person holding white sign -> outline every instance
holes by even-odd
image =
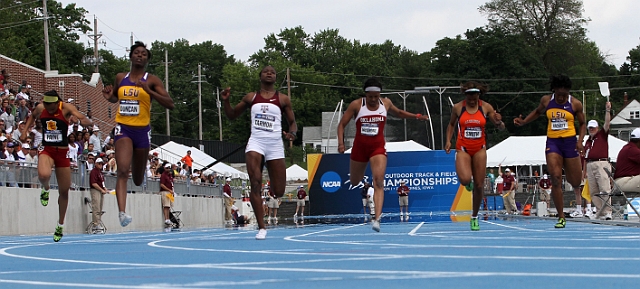
[[[488,90],[487,86],[474,81],[470,81],[461,85],[461,92],[465,94],[465,99],[453,105],[450,121],[447,127],[447,131],[445,148],[446,153],[450,153],[452,144],[451,141],[457,124],[458,132],[456,143],[456,171],[460,183],[468,188],[471,186],[473,178],[473,200],[472,202],[473,210],[470,222],[471,231],[479,231],[478,212],[483,199],[483,192],[487,161],[486,148],[485,126],[487,121],[491,121],[499,130],[505,130],[505,124],[501,119],[501,115],[495,111],[493,107],[488,103],[480,100],[480,96],[485,94]]]
[[[152,55],[144,43],[137,41],[131,47],[129,55],[131,63],[131,71],[127,73],[120,73],[116,75],[115,85],[108,85],[102,90],[103,98],[112,103],[118,103],[115,120],[117,125],[114,130],[115,148],[115,156],[117,167],[116,197],[119,210],[119,220],[122,227],[126,226],[133,220],[126,212],[127,182],[129,178],[129,170],[135,186],[140,186],[144,178],[150,145],[150,123],[151,99],[156,100],[159,104],[168,109],[174,109],[174,103],[159,77],[146,72],[147,65]]]
[[[89,126],[93,125],[91,121],[78,111],[74,105],[62,102],[58,94],[54,89],[44,93],[42,103],[37,105],[33,112],[27,120],[19,139],[24,143],[29,133],[29,129],[37,120],[41,121],[43,134],[42,147],[39,151],[38,162],[38,177],[42,187],[40,197],[40,201],[43,206],[47,206],[49,201],[50,178],[52,172],[51,168],[55,166],[56,179],[57,179],[59,195],[58,199],[59,211],[59,217],[53,238],[56,243],[63,237],[63,228],[68,202],[68,194],[71,183],[71,177],[70,160],[67,156],[69,150],[67,133],[69,126],[69,119],[72,115],[76,117],[82,125]]]
[[[563,168],[566,175],[567,181],[575,188],[580,187],[582,176],[582,169],[580,157],[584,152],[582,142],[586,132],[586,126],[582,103],[570,94],[572,83],[569,77],[565,75],[551,76],[550,85],[552,93],[542,97],[538,106],[523,119],[522,116],[514,119],[514,125],[522,126],[536,119],[541,115],[545,113],[548,120],[547,131],[547,138],[545,152],[548,171],[552,182],[552,197],[558,213],[558,221],[554,228],[565,228],[566,224],[564,212],[562,181]],[[579,126],[574,125],[577,120]],[[577,132],[579,137],[575,138]]]
[[[350,103],[338,125],[337,132],[339,153],[345,153],[344,135],[345,127],[353,119],[356,125],[356,133],[350,157],[350,184],[359,184],[363,179],[366,168],[370,162],[373,179],[375,211],[375,217],[372,221],[372,229],[378,232],[380,231],[380,219],[384,198],[384,176],[387,164],[387,158],[385,146],[384,129],[388,113],[400,118],[414,118],[420,120],[428,120],[428,116],[410,113],[395,107],[389,98],[381,98],[382,85],[380,81],[375,78],[370,78],[365,81],[363,89],[365,96]]]

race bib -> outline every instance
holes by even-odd
[[[52,143],[58,143],[63,141],[63,136],[61,132],[62,131],[57,130],[55,131],[45,131],[44,136],[44,138],[45,142]]]
[[[139,101],[135,100],[120,100],[119,107],[119,111],[120,115],[127,116],[138,116],[140,111],[140,108]]]
[[[464,138],[469,139],[480,139],[482,136],[482,129],[479,127],[469,127],[464,130]]]
[[[566,130],[569,128],[568,122],[564,119],[555,119],[551,121],[551,130],[555,131]]]
[[[379,129],[378,124],[374,123],[363,123],[361,126],[361,134],[367,136],[374,136],[378,135],[379,131]]]
[[[275,125],[275,116],[268,115],[264,114],[256,114],[254,118],[253,127],[259,130],[267,131],[269,132],[273,132]]]

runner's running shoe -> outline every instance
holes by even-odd
[[[556,223],[554,227],[557,228],[565,228],[566,224],[566,222],[565,218],[559,218],[558,222]]]
[[[579,218],[584,217],[584,215],[581,210],[576,210],[574,211],[569,215],[573,218]]]
[[[377,232],[380,232],[380,221],[378,220],[373,220],[372,223],[372,229]]]
[[[265,229],[259,229],[259,231],[256,235],[256,240],[265,240],[267,234],[267,230]]]
[[[41,191],[40,199],[42,206],[47,206],[49,201],[49,191],[45,191],[44,188]]]
[[[54,242],[58,242],[63,236],[63,227],[58,225],[57,225],[55,230],[53,238]]]
[[[119,212],[119,220],[122,227],[126,227],[132,220],[132,217],[124,212]]]
[[[478,231],[480,230],[478,218],[476,217],[472,217],[470,221],[471,230],[474,231]]]

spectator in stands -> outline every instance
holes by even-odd
[[[83,147],[86,151],[90,142],[90,133],[88,132],[83,131],[83,139],[82,137]]]
[[[186,180],[189,173],[187,164],[183,164],[179,174],[181,179]]]
[[[3,100],[2,102],[2,106],[0,109],[0,117],[4,122],[3,134],[7,129],[8,129],[13,127],[15,118],[13,113],[12,115],[12,109],[9,105],[9,98],[13,98],[13,95],[10,94],[7,99]]]
[[[40,121],[36,122],[34,127],[31,131],[32,134],[33,132],[32,140],[33,138],[33,146],[38,147],[41,145],[43,136],[42,135],[42,126]]]
[[[231,207],[232,206],[234,205],[235,201],[232,196],[232,192],[230,186],[231,178],[226,178],[226,181],[224,186],[223,187],[223,193],[225,208],[225,223],[229,223],[233,222]]]
[[[0,94],[2,94],[2,95],[7,93],[9,92],[6,92],[7,87],[5,86],[7,83],[9,76],[9,75],[6,70],[7,69],[2,69],[0,72]]]
[[[92,152],[96,153],[96,154],[100,152],[102,147],[101,142],[99,135],[100,130],[98,126],[95,125],[93,126],[92,135],[90,136],[89,143],[93,145],[93,149]]]
[[[117,170],[117,163],[115,159],[115,154],[113,150],[109,150],[106,152],[107,158],[107,169],[106,169],[109,173],[113,173],[115,174]],[[147,175],[149,177],[151,177],[152,175],[149,171]]]
[[[184,163],[188,166],[188,172],[191,173],[192,171],[192,166],[193,160],[191,156],[191,151],[189,150],[188,149],[187,153],[180,161]]]
[[[26,104],[27,104],[27,100],[23,99],[22,99],[17,103],[19,104],[16,111],[16,121],[18,122],[22,121],[25,122],[30,113],[30,111]]]
[[[6,143],[6,148],[4,152],[5,156],[5,160],[8,161],[7,165],[9,168],[6,173],[6,187],[19,187],[16,181],[16,177],[15,173],[17,165],[19,158],[15,148],[16,147],[16,143],[10,141]]]
[[[21,135],[22,130],[23,131],[26,124],[25,121],[19,121],[18,125],[18,129],[14,129],[12,133],[12,139],[17,140],[19,140]]]
[[[304,219],[304,214],[305,202],[307,195],[303,185],[298,186],[297,197],[296,211],[294,215],[294,221],[298,216],[298,212],[300,209],[300,217]]]
[[[5,123],[4,119],[0,118],[0,135],[4,136],[5,134]],[[2,111],[0,111],[0,114],[2,114]]]
[[[104,196],[107,192],[104,182],[104,176],[102,172],[104,163],[104,159],[98,158],[95,161],[95,165],[90,174],[90,192],[91,198],[92,218],[92,222],[97,225],[92,229],[97,230],[105,230],[101,225],[101,219],[103,208],[103,204]]]
[[[162,202],[165,229],[168,228],[170,229],[173,225],[169,218],[170,209],[173,205],[174,201],[174,181],[173,174],[171,170],[171,164],[166,162],[165,167],[166,168],[163,172],[160,178],[160,191]]]
[[[37,150],[38,148],[34,146],[31,146],[29,150],[29,154],[27,155],[26,156],[26,164],[31,167],[37,167],[38,157]],[[37,178],[37,176],[34,176],[34,178]],[[31,183],[35,183],[37,182],[33,182]]]
[[[13,115],[15,117],[17,113],[17,106],[15,102],[16,98],[15,99],[15,94],[11,94],[10,96],[9,94],[8,101],[9,107],[11,110],[11,115]]]
[[[622,148],[618,154],[615,174],[614,175],[615,183],[621,188],[619,189],[625,192],[640,192],[640,128],[636,128],[631,133],[629,142]]]
[[[70,160],[70,164],[72,168],[77,167],[78,157],[78,145],[76,142],[75,138],[75,134],[70,134],[68,137],[68,145],[69,149],[67,153],[67,158],[71,159]]]
[[[89,171],[93,169],[94,168],[95,160],[96,156],[93,153],[89,153],[87,156],[86,167]]]
[[[21,86],[20,90],[19,91],[16,95],[16,100],[20,101],[21,100],[25,100],[25,102],[29,100],[30,98],[30,93],[29,93],[31,86],[29,85],[25,86]]]

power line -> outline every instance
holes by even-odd
[[[108,28],[116,32],[126,34],[133,33],[131,32],[127,32],[119,31],[115,29],[114,29],[107,24],[99,18],[97,18],[98,20]]]
[[[34,0],[36,1],[28,2],[27,2],[20,4],[8,7],[0,8],[0,11],[8,9],[11,9],[17,7],[26,5],[31,4],[36,2],[40,2],[40,0]]]

